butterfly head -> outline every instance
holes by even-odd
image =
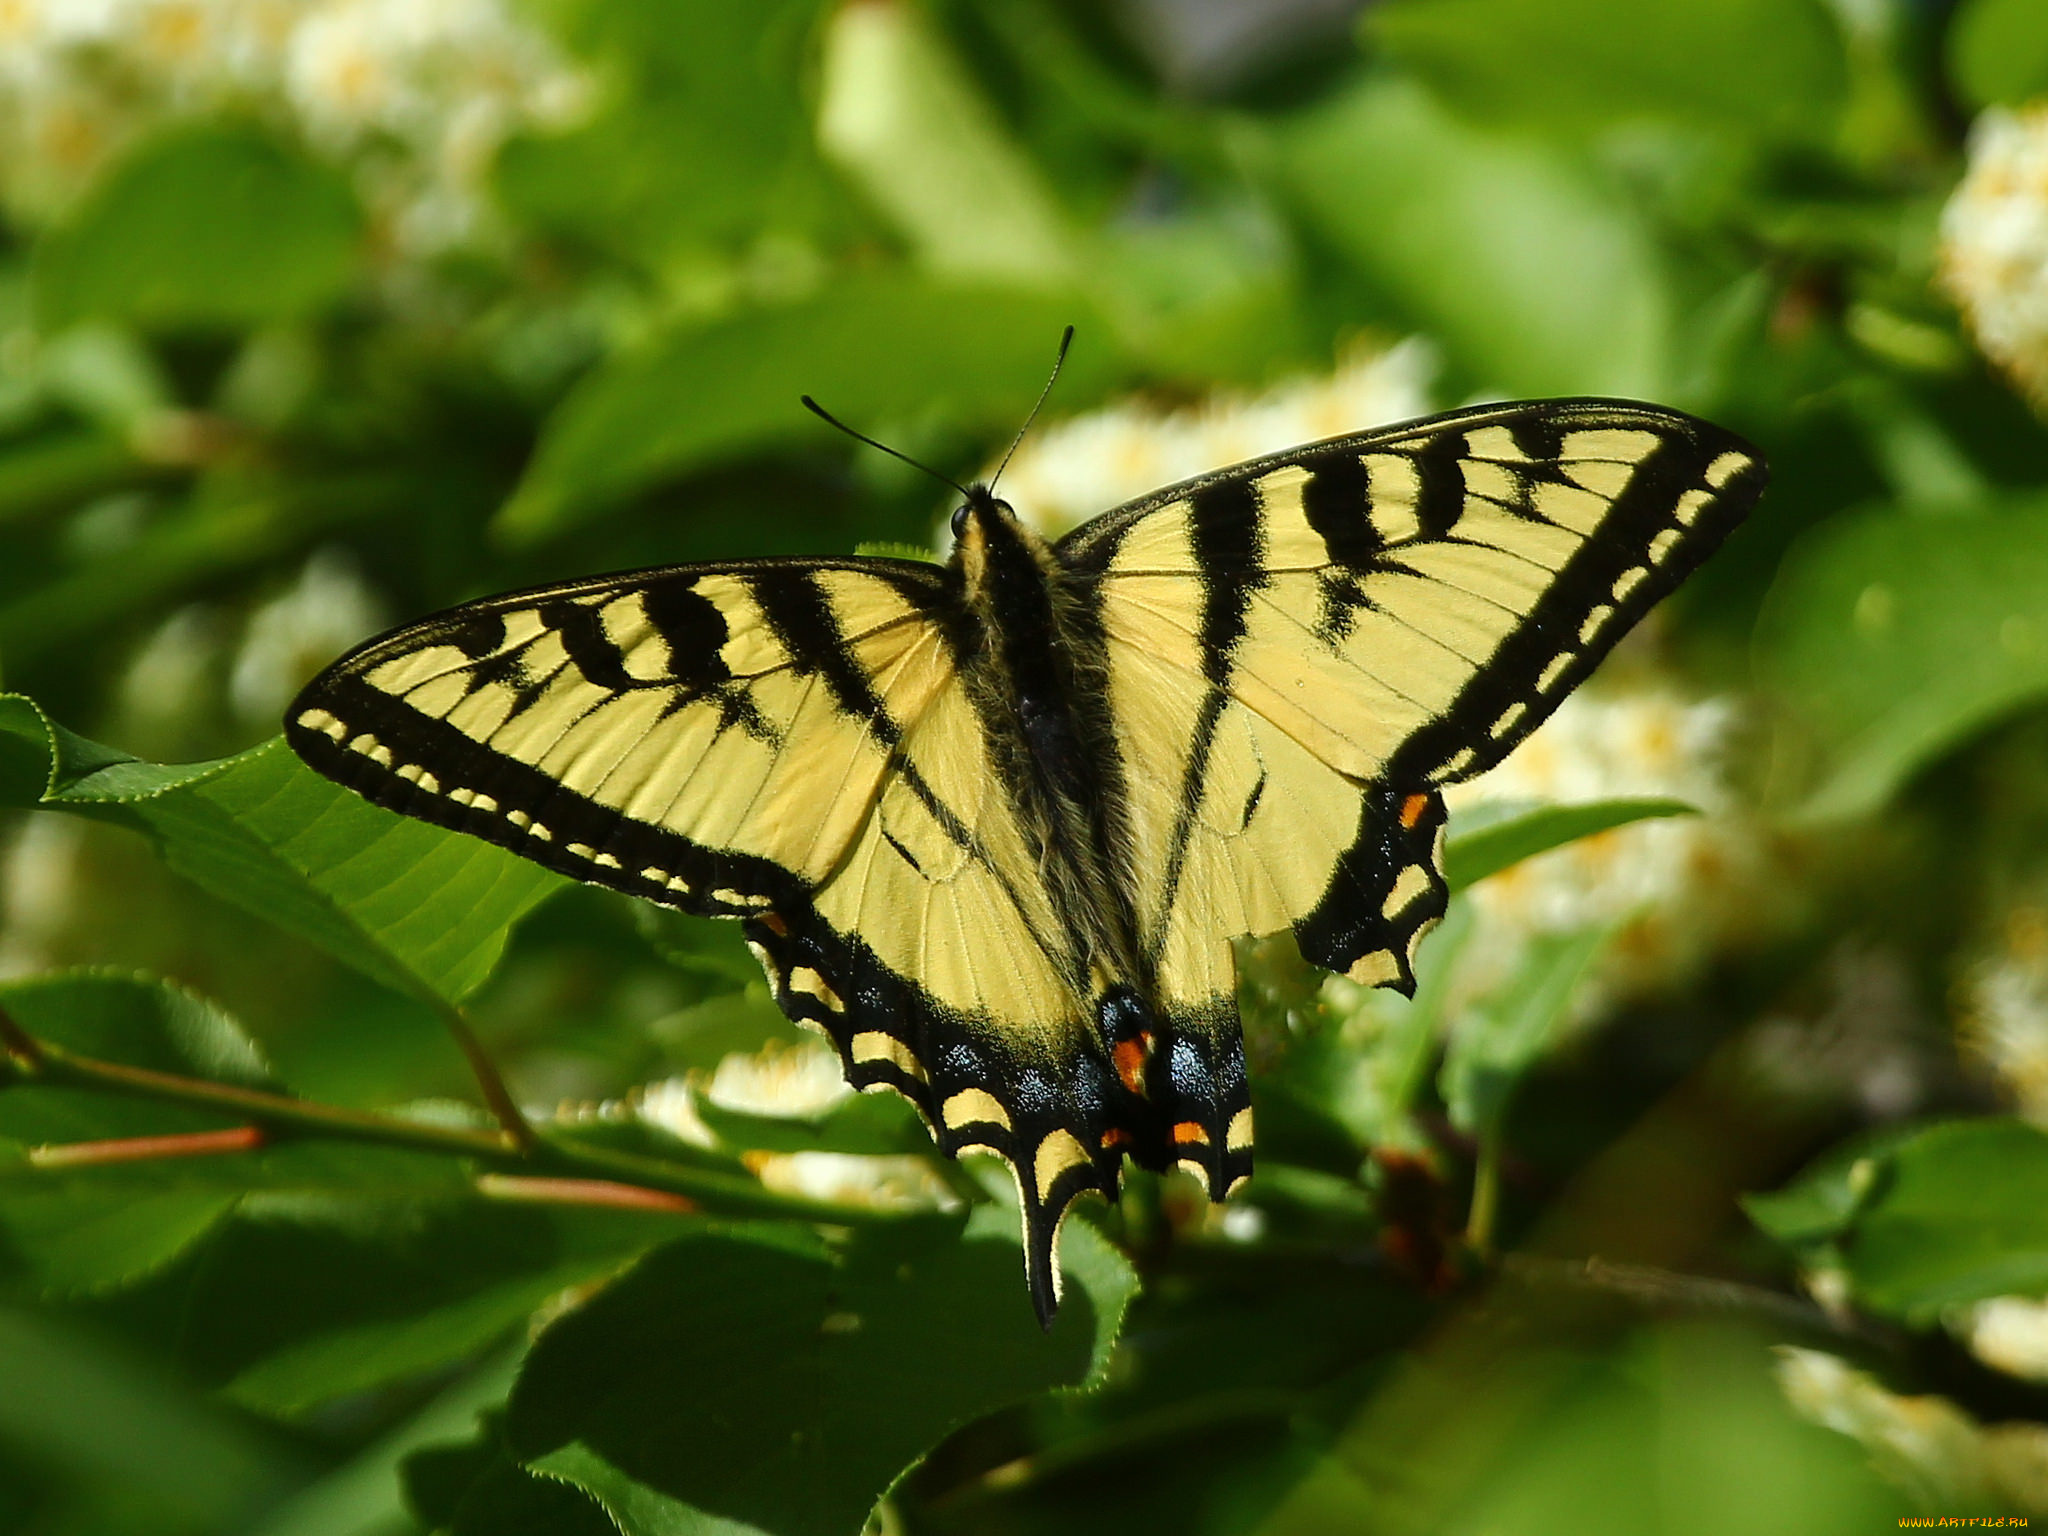
[[[957,547],[966,544],[974,535],[975,528],[989,519],[1006,519],[1014,524],[1015,518],[1014,508],[997,498],[986,484],[977,482],[964,487],[965,500],[953,511],[950,527]]]
[[[995,589],[1042,583],[1051,572],[1055,562],[1045,541],[1019,520],[1012,506],[982,484],[965,487],[966,498],[953,514],[951,524],[955,542],[952,558],[973,592],[991,592]]]

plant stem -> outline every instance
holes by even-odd
[[[1472,1194],[1465,1234],[1466,1244],[1479,1259],[1490,1262],[1492,1258],[1500,1186],[1501,1138],[1496,1126],[1482,1134],[1479,1141]]]
[[[1901,1345],[1890,1329],[1870,1320],[1833,1313],[1811,1302],[1753,1285],[1677,1272],[1655,1266],[1608,1261],[1597,1257],[1566,1259],[1519,1253],[1505,1256],[1501,1267],[1507,1278],[1534,1286],[1602,1293],[1652,1309],[1751,1316],[1775,1325],[1811,1334],[1834,1336],[1876,1346],[1897,1349]]]
[[[17,1082],[90,1089],[211,1110],[249,1121],[277,1134],[354,1141],[473,1160],[499,1172],[594,1179],[682,1196],[713,1212],[844,1225],[872,1224],[903,1219],[898,1212],[838,1204],[771,1192],[743,1173],[691,1167],[661,1158],[589,1146],[562,1135],[531,1130],[531,1145],[513,1146],[502,1132],[433,1124],[86,1057],[28,1035],[0,1009],[0,1041],[16,1060]]]
[[[0,1009],[0,1050],[10,1056],[24,1075],[32,1075],[41,1058],[39,1043],[24,1031],[4,1009]]]
[[[519,1108],[502,1076],[476,1036],[462,1010],[452,1003],[441,1003],[437,1007],[445,1025],[466,1059],[487,1107],[513,1147],[529,1155],[539,1148],[542,1139]]]

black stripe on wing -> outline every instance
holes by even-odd
[[[1340,858],[1316,907],[1293,926],[1303,958],[1365,984],[1388,986],[1412,996],[1415,986],[1414,957],[1421,939],[1442,919],[1450,893],[1441,868],[1446,809],[1440,796],[1431,790],[1402,791],[1384,787],[1369,791],[1363,800],[1356,837]]]
[[[1199,638],[1202,668],[1208,687],[1192,725],[1191,741],[1169,845],[1166,885],[1170,892],[1178,887],[1193,827],[1203,799],[1216,730],[1227,707],[1235,653],[1245,636],[1252,597],[1263,585],[1263,520],[1255,487],[1245,481],[1220,481],[1199,491],[1191,501],[1190,534],[1203,588]],[[1158,933],[1142,936],[1150,960],[1156,960],[1164,945],[1173,905],[1162,902]]]
[[[1404,741],[1382,771],[1387,782],[1405,785],[1456,782],[1490,768],[1540,724],[1650,608],[1674,590],[1749,513],[1768,481],[1762,457],[1739,436],[1683,413],[1633,402],[1586,399],[1482,406],[1273,454],[1158,491],[1081,526],[1059,542],[1058,555],[1079,576],[1107,572],[1123,540],[1145,516],[1175,505],[1238,507],[1252,524],[1266,518],[1252,487],[1275,470],[1305,469],[1301,511],[1329,558],[1320,583],[1319,612],[1302,620],[1333,646],[1347,640],[1359,611],[1372,606],[1371,578],[1377,573],[1427,574],[1404,565],[1404,553],[1459,543],[1493,547],[1460,534],[1465,512],[1479,499],[1504,516],[1553,527],[1530,494],[1545,485],[1571,486],[1568,454],[1575,435],[1613,431],[1654,437],[1589,537],[1570,530],[1582,542],[1450,703]],[[1414,477],[1398,501],[1374,492],[1372,463],[1406,464]],[[1216,563],[1243,556],[1219,538],[1195,557],[1205,589],[1228,577]],[[1504,431],[1520,457],[1493,461],[1471,451],[1472,433]],[[1508,502],[1484,498],[1473,478],[1483,466],[1517,488]],[[1389,538],[1387,529],[1412,515],[1412,528]]]
[[[1735,435],[1691,418],[1659,413],[1659,442],[1635,462],[1634,473],[1595,531],[1555,575],[1544,592],[1444,711],[1409,737],[1385,767],[1389,783],[1449,783],[1469,779],[1492,767],[1542,723],[1652,607],[1673,592],[1744,519],[1764,489],[1768,472],[1756,452]],[[1381,557],[1382,569],[1399,569],[1399,548]],[[1541,520],[1533,509],[1514,508],[1518,515]],[[1640,418],[1616,424],[1643,427]]]
[[[469,660],[461,671],[468,696],[496,687],[511,694],[510,710],[490,734],[506,731],[570,668],[609,697],[648,689],[673,695],[667,713],[708,703],[719,710],[719,730],[737,728],[778,749],[780,731],[753,706],[748,679],[734,677],[719,651],[730,635],[726,615],[695,586],[708,577],[744,580],[782,645],[789,670],[824,677],[838,711],[861,720],[886,748],[901,737],[854,660],[817,583],[820,570],[851,569],[894,586],[914,613],[945,614],[955,605],[940,571],[906,562],[833,563],[767,560],[628,573],[512,593],[446,611],[357,647],[309,683],[289,709],[284,729],[289,746],[316,769],[388,809],[484,838],[558,871],[694,913],[741,916],[800,888],[802,882],[768,860],[712,848],[573,792],[554,778],[368,680],[379,668],[447,645]],[[663,670],[636,674],[599,616],[607,604],[632,595],[668,652]],[[559,639],[564,659],[543,669],[530,663],[542,639]],[[509,642],[508,618],[529,617],[542,628],[517,645]]]
[[[295,704],[284,734],[293,750],[314,769],[386,809],[484,839],[564,874],[699,915],[740,916],[809,896],[801,880],[772,861],[703,846],[657,825],[640,821],[565,789],[554,777],[480,744],[457,727],[422,714],[351,673],[319,677]],[[335,725],[308,724],[323,717]]]

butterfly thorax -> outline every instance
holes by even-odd
[[[1009,746],[1010,793],[1039,841],[1041,871],[1054,891],[1073,943],[1073,975],[1079,995],[1092,1003],[1111,988],[1145,985],[1126,881],[1115,854],[1113,818],[1117,797],[1105,766],[1114,759],[1104,748],[1113,727],[1085,660],[1088,648],[1079,636],[1070,577],[1047,542],[1019,521],[1008,505],[976,486],[957,524],[955,563],[962,576],[967,604],[982,642],[967,673],[992,738]]]

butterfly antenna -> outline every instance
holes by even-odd
[[[1075,327],[1069,324],[1065,329],[1051,373],[1037,400],[989,484],[991,493],[1042,407],[1060,373],[1075,334]]]
[[[961,494],[963,498],[972,499],[972,493],[958,482],[925,464],[854,429],[837,419],[807,394],[800,397],[803,405],[822,420],[854,439],[900,460],[950,486]]]

